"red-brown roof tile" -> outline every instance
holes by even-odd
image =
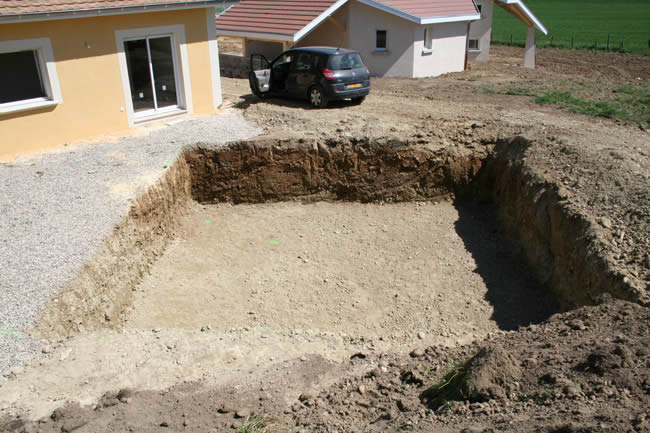
[[[234,31],[268,33],[291,36],[310,23],[330,7],[335,4],[337,0],[244,0],[239,4],[234,6],[217,18],[216,23],[217,29]]]
[[[65,12],[97,10],[138,6],[171,5],[186,3],[198,3],[204,0],[93,0],[0,0],[0,16]]]

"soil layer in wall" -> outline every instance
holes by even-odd
[[[135,200],[128,214],[116,228],[100,250],[82,269],[78,276],[67,285],[60,294],[49,302],[35,330],[37,334],[47,338],[98,328],[111,328],[122,322],[125,313],[131,304],[134,289],[165,249],[172,238],[179,216],[185,212],[190,196],[190,171],[182,155],[175,162],[156,185],[152,186]]]

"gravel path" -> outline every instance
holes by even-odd
[[[83,264],[96,250],[128,211],[129,203],[137,193],[160,177],[166,165],[184,146],[202,141],[222,145],[228,141],[247,138],[261,133],[260,129],[243,118],[238,112],[231,111],[219,116],[191,119],[153,130],[146,136],[124,138],[112,143],[102,143],[56,152],[21,158],[11,164],[0,164],[0,373],[4,373],[28,360],[41,350],[42,342],[33,340],[24,333],[34,322],[50,297],[77,273]]]

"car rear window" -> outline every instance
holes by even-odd
[[[328,62],[328,68],[334,70],[341,70],[359,68],[363,67],[363,62],[359,53],[346,53],[344,54],[338,54],[330,56]]]

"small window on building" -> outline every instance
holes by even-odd
[[[376,47],[374,47],[378,50],[387,50],[387,31],[385,30],[377,30],[376,33]]]
[[[469,41],[468,46],[469,50],[477,51],[480,50],[479,45],[479,40],[477,39],[469,39]]]
[[[38,52],[31,50],[8,53],[0,53],[0,62],[3,66],[0,70],[0,104],[22,101],[38,98],[43,98],[47,97],[43,84],[40,71],[41,67]]]
[[[424,27],[424,48],[428,50],[432,50],[432,35],[431,28],[427,27]]]
[[[58,82],[54,66],[48,68],[48,64],[54,62],[50,42],[46,38],[38,39],[0,42],[0,101],[0,113],[8,113],[46,106],[55,104],[60,102],[60,93],[58,89]]]

